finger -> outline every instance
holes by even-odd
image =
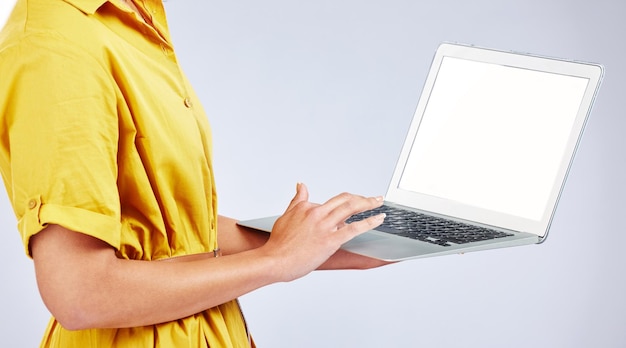
[[[360,212],[377,208],[383,204],[383,199],[381,196],[368,198],[367,197],[344,194],[336,197],[338,199],[331,199],[327,204],[326,209],[328,209],[326,213],[328,217],[331,221],[343,221],[355,214]]]
[[[360,234],[370,230],[374,229],[379,226],[383,223],[386,216],[385,212],[367,218],[362,220],[347,224],[343,227],[337,231],[338,232],[332,235],[339,239],[339,243],[343,244],[344,243],[352,239]]]
[[[347,224],[344,219],[344,221],[339,222],[339,223],[334,230],[335,231],[339,230],[345,226],[347,225]]]
[[[301,183],[297,183],[296,188],[296,193],[287,208],[286,211],[288,211],[292,209],[297,205],[302,202],[304,202],[308,201],[309,197],[308,189],[305,184]]]
[[[382,201],[382,197],[372,197],[368,198],[361,196],[348,193],[342,193],[338,195],[333,197],[327,201],[323,204],[324,208],[329,212],[338,208],[344,206],[344,208],[349,207],[354,207],[350,210],[358,211],[367,210],[367,208],[359,210],[361,206],[358,204],[363,204],[368,205],[364,202],[359,202],[359,200],[369,200],[370,205],[372,202],[375,206],[378,200]],[[370,201],[373,199],[375,201]]]

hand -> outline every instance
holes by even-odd
[[[345,220],[354,214],[359,212],[376,208],[382,205],[383,201],[382,197],[375,197],[369,198],[345,193],[335,196],[323,204],[315,204],[308,201],[309,196],[306,186],[298,183],[296,194],[283,215],[276,222],[268,241],[263,247],[267,253],[279,259],[279,279],[286,281],[294,280],[307,274],[317,268],[325,262],[346,242],[360,234],[376,227],[383,222],[385,215],[381,214],[356,222],[346,224]]]

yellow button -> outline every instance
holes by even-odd
[[[184,105],[188,108],[192,108],[193,106],[193,104],[190,98],[188,98],[188,97],[184,99]]]
[[[37,205],[37,201],[35,199],[31,199],[28,203],[28,208],[30,209],[34,209]]]

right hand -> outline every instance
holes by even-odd
[[[269,239],[263,247],[270,255],[277,257],[279,266],[279,279],[283,281],[290,281],[301,277],[316,269],[327,260],[346,242],[360,234],[378,226],[384,221],[384,213],[362,220],[348,224],[344,221],[356,213],[380,207],[383,203],[382,197],[364,197],[346,193],[339,194],[321,205],[309,202],[308,190],[304,184],[298,184],[296,194],[283,215],[276,221]]]

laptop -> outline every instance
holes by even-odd
[[[384,207],[350,217],[349,222],[383,211],[387,213],[384,225],[356,237],[341,247],[347,251],[383,260],[396,261],[540,243],[545,241],[571,164],[604,73],[600,65],[444,42],[438,47],[386,194]],[[270,232],[277,216],[238,222],[243,226]]]

